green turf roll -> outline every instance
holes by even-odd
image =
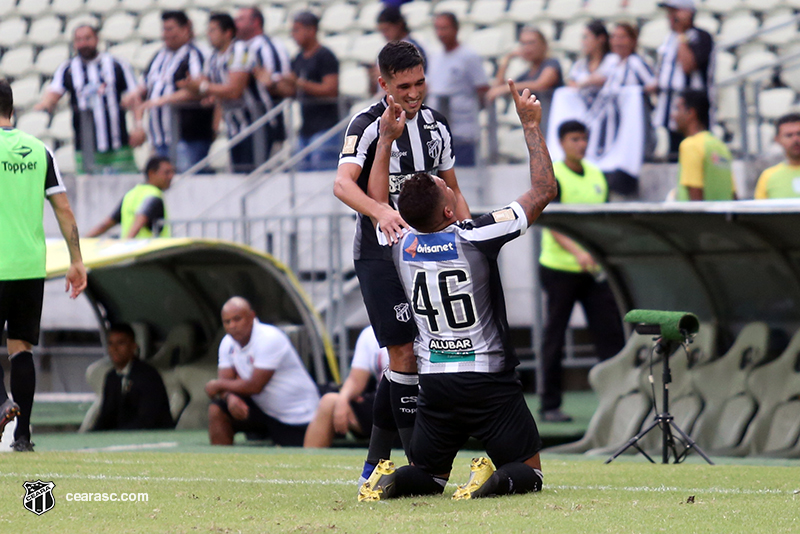
[[[632,323],[654,325],[659,325],[661,330],[661,335],[664,339],[671,340],[684,340],[683,330],[690,335],[696,334],[699,328],[699,321],[696,315],[689,312],[675,311],[645,310],[631,310],[625,316],[624,321]]]

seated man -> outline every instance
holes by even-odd
[[[372,327],[368,326],[359,335],[352,360],[350,373],[339,391],[325,394],[320,401],[315,417],[309,425],[305,435],[304,448],[323,448],[330,447],[335,434],[344,435],[349,431],[359,437],[368,437],[372,427],[372,416],[375,399],[375,387],[382,378],[384,371],[390,365],[387,348],[381,348],[376,338]]]
[[[110,327],[107,338],[107,350],[114,367],[105,378],[100,414],[92,430],[129,430],[173,428],[175,424],[171,416],[169,401],[165,387],[159,372],[150,365],[139,360],[137,356],[138,348],[133,329],[127,324],[115,324]]]
[[[209,436],[212,445],[232,445],[235,432],[264,435],[281,446],[302,446],[307,427],[313,416],[319,400],[318,390],[289,339],[279,328],[259,322],[248,300],[234,296],[226,302],[221,313],[223,325],[227,334],[219,345],[218,379],[212,380],[206,385],[206,392],[213,400],[209,408]]]
[[[473,459],[470,479],[452,495],[455,500],[538,491],[543,487],[539,451],[543,445],[514,370],[519,362],[507,338],[508,326],[497,258],[502,246],[524,233],[558,192],[553,169],[540,127],[541,104],[526,88],[520,97],[512,80],[508,82],[522,126],[530,156],[530,189],[509,206],[460,223],[455,215],[456,196],[443,180],[419,172],[405,181],[396,205],[403,220],[377,228],[377,238],[385,244],[392,244],[391,250],[401,282],[413,309],[418,332],[414,345],[419,371],[419,398],[409,457],[411,464],[396,470],[391,460],[382,460],[359,490],[358,501],[374,501],[403,496],[441,494],[449,477],[455,456],[471,436],[482,441],[489,457]],[[368,186],[369,196],[384,204],[389,200],[389,166],[393,141],[401,135],[407,116],[390,94],[380,122],[380,133]]]

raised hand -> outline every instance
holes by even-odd
[[[523,127],[530,126],[539,125],[541,120],[542,114],[541,103],[527,88],[523,90],[521,96],[517,91],[516,86],[513,80],[509,78],[508,84],[512,97],[514,101],[517,113],[522,123]]]
[[[391,95],[387,95],[387,106],[381,117],[379,129],[380,138],[387,139],[393,141],[397,139],[402,135],[406,122],[406,114],[401,105],[396,103]]]

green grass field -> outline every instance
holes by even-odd
[[[800,461],[718,460],[722,465],[708,466],[693,458],[681,465],[650,465],[642,457],[625,457],[605,466],[602,458],[544,454],[545,488],[540,494],[456,502],[449,499],[457,484],[466,481],[471,451],[460,454],[444,496],[406,499],[369,504],[357,503],[355,484],[365,452],[361,449],[309,451],[240,445],[227,451],[209,447],[202,432],[150,432],[133,434],[112,433],[93,435],[40,435],[35,439],[39,452],[31,454],[0,453],[0,533],[49,532],[176,532],[319,532],[356,533],[464,531],[468,532],[627,533],[772,533],[800,531]],[[55,482],[55,507],[39,517],[23,508],[23,482],[38,479]],[[66,493],[148,493],[148,502],[67,502]]]

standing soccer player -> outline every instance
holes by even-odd
[[[512,80],[508,81],[530,154],[531,188],[514,202],[471,221],[457,221],[455,194],[443,180],[422,172],[407,180],[398,200],[399,213],[412,229],[379,228],[376,238],[389,245],[408,299],[412,302],[418,333],[414,346],[418,361],[420,391],[416,421],[409,455],[412,464],[396,470],[390,461],[382,460],[359,491],[358,501],[373,501],[402,496],[438,494],[443,491],[457,453],[471,436],[481,440],[498,471],[486,457],[472,460],[470,481],[456,489],[454,500],[537,491],[543,486],[540,459],[541,439],[513,369],[520,363],[507,339],[508,325],[497,259],[501,246],[523,234],[558,192],[554,172],[540,127],[541,104],[526,88],[520,97]],[[369,195],[385,206],[389,198],[387,174],[393,139],[399,138],[405,120],[404,111],[390,99],[381,121],[380,137],[369,182]]]
[[[66,288],[74,299],[86,288],[87,280],[79,245],[79,234],[60,174],[52,154],[41,141],[14,128],[11,121],[13,110],[13,94],[7,80],[0,80],[0,333],[7,322],[8,331],[7,348],[11,364],[10,386],[14,400],[9,399],[3,380],[3,371],[0,367],[0,432],[14,417],[18,418],[12,449],[16,451],[34,451],[30,438],[30,418],[35,388],[35,371],[31,348],[38,343],[46,267],[45,263],[46,247],[43,223],[43,206],[45,197],[49,199],[69,250],[71,264],[66,275]]]
[[[388,458],[395,432],[399,433],[407,455],[415,417],[418,382],[413,343],[416,332],[410,309],[388,249],[379,246],[371,218],[379,221],[382,228],[398,230],[408,226],[395,210],[368,197],[366,192],[379,135],[380,118],[387,106],[386,99],[382,100],[353,117],[347,129],[334,188],[335,195],[358,213],[354,252],[355,268],[370,321],[380,345],[387,348],[390,356],[390,367],[376,394],[374,421],[363,478],[368,477],[379,460]],[[406,121],[401,136],[395,141],[389,164],[389,187],[391,198],[396,199],[405,180],[420,171],[440,176],[454,192],[456,199],[455,216],[460,220],[470,218],[469,209],[459,189],[454,169],[455,161],[452,150],[452,138],[446,119],[439,113],[422,104],[426,93],[425,62],[419,51],[413,44],[403,41],[393,41],[384,46],[378,57],[380,73],[379,84],[406,112]]]

